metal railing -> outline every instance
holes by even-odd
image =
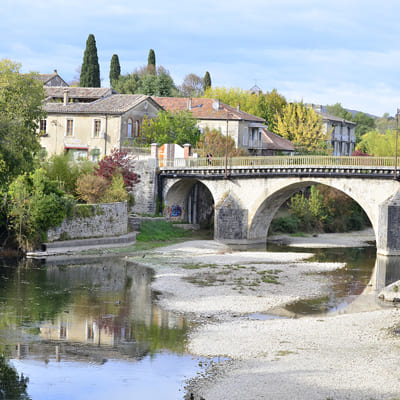
[[[341,156],[265,156],[259,157],[256,156],[252,157],[234,157],[228,158],[228,163],[227,167],[231,169],[237,167],[251,168],[254,167],[305,167],[309,166],[316,167],[364,167],[379,168],[386,167],[390,168],[395,166],[395,157],[363,157]],[[226,161],[225,157],[213,157],[211,160],[207,158],[187,158],[165,159],[159,160],[159,167],[162,169],[207,168],[225,168]]]

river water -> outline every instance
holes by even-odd
[[[66,264],[62,262],[42,263],[31,260],[26,261],[2,260],[0,267],[0,354],[4,353],[18,371],[29,378],[28,393],[33,400],[40,399],[116,399],[183,399],[185,394],[184,381],[202,371],[201,365],[204,361],[185,353],[185,342],[190,326],[183,317],[159,309],[154,302],[156,296],[149,287],[153,276],[152,270],[129,261],[125,258],[102,258],[83,259]],[[376,275],[375,284],[382,287],[400,278],[399,259],[376,258],[376,249],[371,248],[315,250],[315,261],[347,262],[346,268],[329,273],[332,282],[330,295],[311,301],[300,301],[287,307],[288,311],[301,315],[333,311],[342,309],[363,291],[370,281],[372,272]]]

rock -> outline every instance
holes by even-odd
[[[387,302],[400,302],[400,280],[397,281],[391,284],[386,287],[379,293],[378,298]]]

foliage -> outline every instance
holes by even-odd
[[[337,103],[333,105],[327,105],[325,108],[327,114],[341,118],[346,120],[351,121],[353,116],[351,112],[346,110],[344,107],[342,107],[341,103]]]
[[[134,173],[135,162],[134,158],[125,151],[114,149],[111,154],[107,155],[99,162],[97,167],[95,167],[95,174],[103,177],[107,179],[110,184],[114,175],[122,174],[125,186],[129,191],[139,180],[137,174]]]
[[[90,174],[86,174],[81,176],[77,179],[77,183],[76,192],[79,199],[90,204],[98,203],[105,194],[109,186],[109,182],[105,177],[97,175]]]
[[[48,161],[42,163],[42,168],[46,171],[46,175],[52,180],[58,182],[62,190],[69,194],[75,194],[76,190],[77,180],[80,175],[88,174],[93,171],[94,165],[92,162],[88,161],[72,162],[70,153],[65,153],[63,154],[51,156]]]
[[[191,233],[183,229],[175,227],[172,223],[164,220],[144,220],[141,225],[140,232],[137,237],[137,242],[158,241],[169,241],[173,239],[187,236]]]
[[[9,226],[13,231],[19,246],[22,250],[27,250],[33,248],[42,238],[50,227],[59,225],[71,209],[74,203],[73,199],[65,195],[65,192],[59,189],[58,183],[49,179],[43,169],[39,168],[30,174],[21,175],[14,180],[10,186],[8,193],[7,213],[9,220]]]
[[[270,232],[273,233],[295,233],[299,230],[301,226],[301,222],[299,218],[295,215],[290,215],[287,217],[280,217],[272,220],[270,228]]]
[[[147,73],[152,75],[156,75],[156,58],[155,53],[153,49],[150,49],[149,52],[148,56]]]
[[[89,34],[86,44],[80,76],[80,87],[100,87],[100,69],[98,59],[96,43],[95,38],[93,34]]]
[[[271,226],[272,230],[293,233],[294,229],[309,231],[342,232],[352,230],[362,229],[370,224],[368,218],[360,206],[353,200],[342,192],[324,185],[315,185],[305,192],[295,194],[290,200],[289,207],[290,217],[276,219]],[[298,220],[291,220],[294,216]]]
[[[284,109],[282,115],[277,115],[277,122],[276,133],[285,138],[291,141],[298,147],[309,153],[312,152],[327,153],[327,144],[322,123],[322,119],[313,109],[306,106],[301,102],[299,103],[294,102],[287,105]]]
[[[277,123],[277,116],[282,116],[283,111],[287,103],[285,97],[279,94],[275,88],[270,92],[268,92],[264,95],[260,95],[258,105],[257,115],[263,118],[267,121],[269,131],[276,133]]]
[[[211,77],[210,73],[207,70],[206,72],[203,79],[203,92],[210,88],[211,88],[212,84]]]
[[[196,145],[196,151],[200,157],[205,157],[209,153],[211,153],[213,157],[221,157],[225,156],[227,150],[228,157],[242,156],[244,153],[242,148],[236,148],[234,139],[228,136],[228,143],[226,143],[226,136],[221,133],[221,131],[215,129],[211,130],[207,127],[204,132],[200,137]]]
[[[186,75],[180,88],[180,89],[182,96],[187,97],[198,97],[202,96],[203,92],[203,82],[202,78],[192,73],[187,75]]]
[[[387,113],[385,113],[382,117],[378,118],[375,119],[375,122],[376,130],[383,134],[388,130],[396,130],[397,128],[397,123],[396,118],[391,116]]]
[[[39,135],[37,131],[39,121],[45,117],[45,113],[42,108],[42,104],[45,97],[43,85],[33,74],[20,74],[19,71],[20,66],[9,60],[0,60],[0,187],[6,188],[9,183],[19,174],[32,170],[35,156],[40,150],[40,146]]]
[[[249,92],[251,91],[235,88],[228,89],[223,87],[211,88],[211,85],[209,88],[204,90],[204,98],[210,98],[219,99],[220,101],[233,107],[240,105],[240,109],[246,112],[264,119],[268,122],[268,129],[276,134],[277,116],[282,114],[283,110],[287,103],[285,97],[279,94],[275,88],[271,92],[256,94]]]
[[[0,355],[0,399],[11,400],[26,400],[30,399],[27,393],[27,388],[29,380],[28,378],[23,376],[23,374],[19,375],[15,368],[9,365],[4,355]]]
[[[157,68],[157,73],[153,74],[148,73],[147,67],[143,67],[140,69],[136,70],[131,74],[121,75],[118,80],[114,82],[114,88],[118,93],[125,94],[144,94],[154,96],[170,97],[178,94],[178,91],[172,78],[167,70],[161,66]]]
[[[362,139],[363,135],[372,130],[375,129],[375,119],[365,113],[359,112],[355,114],[352,120],[356,123],[355,132],[356,139],[356,143],[359,143]]]
[[[145,146],[155,142],[161,145],[167,143],[174,143],[182,146],[187,143],[192,144],[197,143],[200,137],[200,132],[197,126],[197,120],[195,119],[190,111],[186,110],[185,111],[177,112],[173,114],[169,111],[160,111],[156,118],[151,119],[144,117],[142,128],[142,136]]]
[[[355,150],[352,154],[352,156],[358,157],[363,156],[370,156],[369,154],[365,153],[360,150]]]
[[[121,71],[119,60],[119,58],[117,54],[113,54],[110,64],[110,71],[109,76],[110,84],[113,88],[115,82],[118,81],[119,77],[120,77]]]
[[[112,177],[111,185],[109,185],[106,191],[100,200],[102,203],[106,203],[126,201],[130,198],[125,188],[124,180],[121,174],[117,174]]]
[[[357,145],[356,150],[368,154],[379,157],[395,157],[396,137],[396,131],[387,131],[386,134],[382,134],[375,130],[364,134],[361,140]]]

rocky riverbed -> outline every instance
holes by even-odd
[[[208,357],[222,357],[224,361],[209,363],[203,373],[187,383],[187,397],[191,394],[195,400],[203,398],[207,400],[232,399],[388,399],[400,398],[400,380],[397,367],[400,356],[400,337],[394,333],[400,323],[400,311],[394,307],[355,307],[357,312],[344,311],[330,315],[299,317],[283,311],[283,306],[301,298],[319,297],[327,292],[330,283],[324,272],[345,267],[343,263],[319,263],[306,261],[312,254],[304,253],[237,252],[215,241],[193,241],[156,250],[146,260],[156,271],[153,288],[161,293],[159,301],[163,308],[183,313],[198,324],[189,337],[187,347],[190,354]],[[361,246],[374,239],[371,231],[358,234],[320,235],[315,238],[297,238],[281,237],[273,239],[285,243],[298,241],[302,247],[309,246]],[[376,295],[372,283],[359,298],[369,299],[366,304],[374,303]],[[279,318],[260,320],[250,318],[253,313],[266,313]]]

